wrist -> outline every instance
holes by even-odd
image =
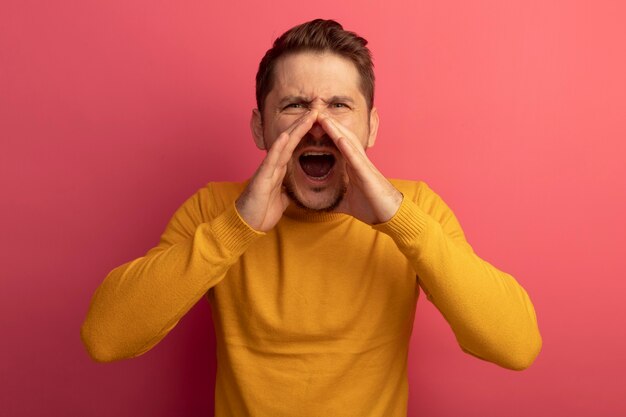
[[[404,196],[401,192],[394,188],[393,191],[394,191],[388,200],[385,211],[379,219],[379,223],[384,223],[392,219],[396,214],[400,208],[403,202]]]

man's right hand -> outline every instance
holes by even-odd
[[[283,189],[283,180],[287,170],[287,165],[291,158],[294,150],[304,135],[310,130],[317,119],[317,110],[311,110],[298,119],[285,131],[278,136],[271,146],[265,158],[236,202],[236,209],[244,221],[256,231],[267,232],[273,228],[280,219],[291,201]]]

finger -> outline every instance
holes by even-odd
[[[373,165],[365,155],[363,152],[360,152],[360,148],[355,146],[348,140],[344,137],[342,137],[337,140],[336,145],[346,159],[350,167],[352,167],[355,173],[362,176],[369,172],[372,172]]]
[[[266,179],[270,179],[274,181],[278,180],[282,181],[284,175],[284,171],[281,175],[277,175],[277,168],[284,167],[291,157],[295,148],[301,139],[312,126],[317,117],[317,110],[305,114],[295,121],[287,130],[280,134],[271,146],[260,168],[259,175]]]
[[[318,119],[321,125],[335,143],[336,144],[343,139],[349,142],[355,150],[365,156],[365,151],[362,145],[356,136],[352,132],[330,116],[328,113],[320,113]]]
[[[303,136],[311,127],[317,117],[317,112],[315,109],[313,112],[309,111],[303,115],[290,125],[287,130],[280,134],[271,146],[263,162],[262,173],[263,178],[282,181],[283,174],[277,176],[277,168],[285,166],[291,157],[293,151]]]
[[[307,113],[287,131],[290,137],[289,142],[285,149],[292,152],[295,148],[304,135],[311,129],[316,120],[318,116],[318,111],[314,109]]]
[[[283,132],[278,137],[271,146],[270,151],[279,141],[283,136],[289,137],[294,130],[303,123],[305,122],[311,111],[307,111],[306,113],[301,116],[295,121]]]
[[[293,152],[306,133],[310,130],[317,119],[318,115],[318,110],[312,110],[306,114],[290,127],[287,131],[289,138],[287,143],[281,153],[279,164],[286,164],[291,159]]]
[[[362,172],[367,169],[375,172],[375,168],[367,156],[363,147],[354,134],[327,114],[324,114],[317,118],[322,120],[322,126],[335,143],[350,165],[354,167],[357,171]]]
[[[287,128],[286,133],[290,135],[299,127],[304,123],[305,123],[311,118],[317,117],[318,111],[316,110],[309,110],[306,112]]]
[[[282,152],[289,138],[287,134],[283,132],[274,142],[270,148],[266,156],[260,166],[258,171],[258,175],[263,178],[267,179],[271,179],[274,175],[276,169]]]

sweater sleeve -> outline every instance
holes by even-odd
[[[441,198],[422,182],[422,188],[414,201],[406,195],[397,213],[387,222],[372,227],[389,235],[414,268],[420,286],[451,327],[462,350],[469,354],[509,369],[522,370],[530,366],[541,350],[542,342],[533,305],[527,293],[511,275],[496,268],[476,255],[466,239],[459,223],[450,209]]]
[[[145,255],[117,267],[110,272],[94,293],[86,318],[81,327],[81,338],[91,357],[100,363],[139,356],[154,347],[179,321],[207,291],[221,281],[230,267],[256,238],[263,235],[248,226],[238,214],[233,201],[217,216],[203,222],[201,208],[212,202],[202,201],[210,198],[211,193],[198,192],[191,197],[177,210],[167,226],[157,246],[149,250]]]

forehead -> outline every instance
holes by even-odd
[[[271,100],[279,100],[285,96],[291,95],[307,97],[311,99],[335,96],[349,96],[356,100],[365,100],[360,90],[360,77],[355,65],[348,59],[329,52],[302,52],[285,56],[278,60],[274,69],[273,89],[267,97]]]

